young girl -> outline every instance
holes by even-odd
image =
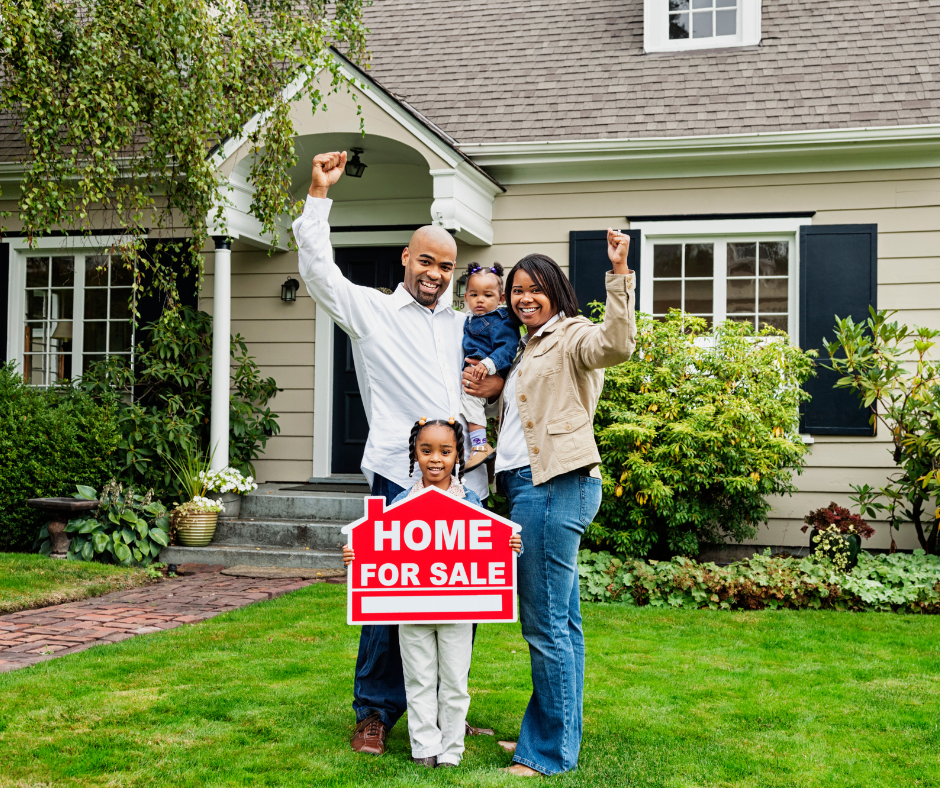
[[[407,698],[408,726],[413,761],[431,767],[458,766],[464,750],[465,721],[470,701],[467,687],[473,641],[473,623],[453,623],[449,624],[399,624],[399,638]],[[409,442],[411,474],[417,462],[422,477],[412,488],[401,493],[392,503],[396,503],[428,487],[435,486],[451,495],[476,505],[481,503],[477,495],[462,485],[463,467],[455,477],[454,470],[464,455],[463,427],[456,419],[430,421],[422,417],[412,428]],[[348,567],[354,559],[354,553],[347,544],[343,549],[344,561]],[[521,549],[521,537],[517,534],[510,539],[510,547],[518,553]]]
[[[467,364],[473,367],[473,376],[477,381],[488,375],[499,374],[506,377],[516,356],[520,338],[518,329],[513,325],[507,309],[504,305],[505,299],[503,288],[503,268],[498,262],[488,268],[476,263],[468,265],[465,304],[471,314],[464,324],[463,349]],[[463,392],[461,398],[461,413],[467,419],[472,451],[465,470],[470,470],[485,462],[492,462],[495,458],[495,450],[487,443],[486,430],[485,400]]]

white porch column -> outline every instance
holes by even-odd
[[[215,246],[214,273],[211,384],[210,439],[209,451],[213,454],[210,470],[221,470],[229,464],[230,363],[231,309],[231,241],[225,236],[214,236]]]

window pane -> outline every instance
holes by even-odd
[[[113,258],[111,262],[111,286],[129,286],[133,284],[133,277],[132,273],[119,258]]]
[[[128,352],[131,348],[132,326],[130,322],[120,321],[108,323],[110,327],[109,331],[110,337],[109,352],[113,353]]]
[[[681,281],[654,281],[653,306],[654,313],[658,314],[662,314],[673,308],[677,309],[681,308]]]
[[[107,301],[108,291],[105,289],[89,289],[85,291],[85,302],[84,317],[87,319],[105,319],[107,316]]]
[[[736,32],[736,11],[731,10],[729,11],[720,11],[716,12],[716,35],[720,36],[729,35],[734,35]]]
[[[669,40],[685,39],[689,38],[689,13],[681,13],[679,14],[670,14],[669,19]]]
[[[687,244],[685,248],[685,277],[712,277],[714,272],[714,249],[713,244]]]
[[[692,313],[713,313],[713,284],[712,280],[687,280],[685,283],[685,311]]]
[[[99,287],[106,286],[108,282],[108,256],[97,255],[87,257],[85,264],[85,284],[89,287]]]
[[[49,283],[49,264],[47,258],[27,258],[26,273],[26,287],[47,287]]]
[[[96,362],[105,360],[106,356],[102,355],[89,355],[85,354],[87,355],[83,355],[82,364],[82,373],[86,372],[90,365]]]
[[[787,312],[788,279],[760,279],[758,291],[759,303],[759,308],[761,312]]]
[[[763,276],[784,276],[788,275],[788,256],[789,244],[786,242],[760,242],[760,274]]]
[[[692,8],[694,9],[713,8],[713,0],[693,0],[692,4]]]
[[[689,9],[689,0],[669,0],[669,11],[683,11]]]
[[[27,323],[24,329],[24,342],[23,346],[24,352],[33,352],[42,353],[45,349],[45,337],[46,333],[45,328],[47,324],[34,322],[32,323]]]
[[[753,314],[756,310],[755,306],[756,284],[754,279],[730,279],[727,283],[727,312],[729,316],[736,313],[749,313]]]
[[[130,315],[129,301],[131,294],[131,290],[127,288],[121,288],[110,290],[110,319],[130,320]]]
[[[765,315],[761,314],[758,320],[760,326],[762,329],[765,323],[773,327],[784,331],[788,331],[788,319],[786,315]]]
[[[73,289],[63,289],[61,290],[53,290],[51,294],[49,317],[54,320],[59,318],[68,319],[72,319],[73,315]]]
[[[84,341],[83,348],[84,352],[100,352],[102,353],[106,351],[106,334],[108,322],[88,322],[86,321],[84,325]]]
[[[24,381],[29,385],[43,385],[45,381],[46,355],[33,355],[25,354],[23,361],[23,365]]]
[[[708,11],[693,13],[693,23],[692,34],[693,38],[705,38],[713,36],[713,17],[712,12]]]
[[[27,291],[26,298],[26,316],[27,320],[34,319],[42,319],[46,317],[47,291]]]
[[[727,277],[749,276],[753,277],[756,273],[756,265],[757,243],[727,243]]]
[[[49,356],[50,362],[51,377],[49,382],[52,383],[62,380],[71,379],[72,375],[71,365],[72,359],[70,352],[61,354],[56,354]]]
[[[736,5],[736,0],[717,0],[716,5],[719,8],[734,8]]]
[[[74,257],[52,257],[52,270],[51,283],[53,287],[74,286],[74,270],[75,262]]]
[[[681,277],[682,273],[681,268],[681,262],[682,246],[679,244],[670,244],[666,245],[654,245],[654,261],[653,274],[655,278],[662,278]]]

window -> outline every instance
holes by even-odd
[[[647,52],[659,52],[754,45],[760,43],[760,0],[645,0],[644,15],[644,47]]]
[[[750,219],[722,219],[713,220],[654,220],[631,223],[631,228],[640,230],[642,239],[640,272],[639,309],[661,319],[673,308],[702,317],[711,325],[730,320],[751,323],[757,331],[767,324],[784,331],[797,341],[797,281],[798,263],[797,236],[800,226],[810,222],[810,218]]]
[[[132,273],[116,258],[100,254],[47,254],[27,252],[18,271],[15,267],[10,274],[20,278],[23,308],[21,327],[15,334],[23,339],[14,358],[20,355],[24,379],[32,385],[47,386],[78,376],[93,362],[114,355],[124,355],[132,362],[134,334],[130,304],[133,280]]]

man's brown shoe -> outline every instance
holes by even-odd
[[[487,443],[472,447],[471,452],[464,470],[469,471],[484,463],[495,462],[496,455],[496,451]]]
[[[365,754],[384,755],[387,732],[387,728],[377,713],[367,717],[358,724],[351,741],[352,750]]]
[[[492,729],[475,727],[465,722],[465,736],[483,735],[487,735],[491,736],[496,735]]]

